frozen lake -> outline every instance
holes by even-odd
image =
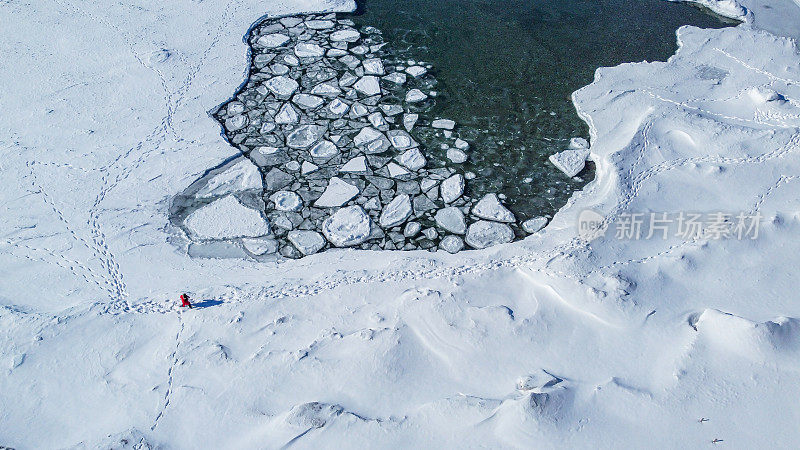
[[[675,30],[684,23],[708,27],[725,26],[720,19],[694,7],[654,0],[654,5],[621,15],[622,5],[595,2],[548,5],[516,1],[451,3],[416,1],[397,10],[395,2],[366,2],[355,14],[270,18],[256,25],[247,36],[252,58],[248,81],[214,115],[224,129],[227,140],[257,166],[263,179],[264,218],[247,211],[263,209],[251,193],[216,203],[226,193],[209,185],[197,212],[186,209],[185,225],[189,234],[200,240],[259,238],[258,250],[298,258],[333,246],[380,250],[445,250],[454,254],[466,247],[479,249],[511,241],[539,231],[569,197],[594,177],[592,164],[583,164],[588,154],[586,124],[578,118],[569,96],[590,81],[596,68],[631,61],[665,59],[675,51]],[[227,223],[225,230],[205,226],[217,217],[252,217],[241,223]],[[256,182],[260,177],[233,171]],[[336,208],[349,210],[346,220]]]

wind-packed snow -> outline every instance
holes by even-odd
[[[181,223],[170,223],[173,197],[237,154],[206,112],[226,101],[249,67],[242,34],[260,15],[354,8],[352,1],[106,2],[0,2],[0,80],[0,146],[3,150],[0,235],[0,446],[19,448],[105,448],[147,444],[166,448],[397,447],[662,448],[717,448],[792,447],[800,438],[800,367],[797,283],[800,225],[800,61],[795,42],[774,34],[794,36],[800,8],[788,1],[740,1],[749,13],[745,25],[719,30],[679,29],[679,52],[667,62],[625,64],[597,70],[594,82],[573,94],[574,105],[589,125],[596,178],[537,233],[515,243],[467,253],[328,251],[298,260],[192,258]],[[613,230],[589,243],[578,234],[577,217],[589,208],[613,224],[631,213],[696,211],[759,214],[764,218],[756,239],[616,239]],[[336,211],[325,236],[344,245],[365,238],[373,229],[358,205]],[[256,255],[270,251],[270,239],[245,238],[218,252]],[[234,197],[215,194],[204,200],[254,210]],[[179,293],[190,293],[195,309],[177,308]],[[424,233],[434,229],[408,222],[402,232]],[[295,236],[310,252],[315,238]],[[461,239],[450,234],[441,244],[456,247]],[[228,209],[238,220],[249,215],[237,207]]]

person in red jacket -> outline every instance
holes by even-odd
[[[181,307],[187,307],[192,310],[192,306],[189,300],[188,294],[182,293],[180,297],[181,303]]]

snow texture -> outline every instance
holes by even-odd
[[[0,237],[0,411],[0,445],[15,448],[400,448],[652,448],[706,448],[716,439],[727,448],[793,447],[800,438],[800,359],[796,268],[800,262],[800,58],[795,41],[800,7],[789,1],[741,0],[748,23],[722,30],[679,29],[679,51],[666,62],[640,62],[598,69],[594,82],[573,94],[573,102],[590,129],[596,179],[575,195],[544,229],[516,243],[469,253],[330,251],[299,260],[191,258],[202,251],[169,216],[183,206],[174,197],[236,154],[206,112],[226,101],[248,66],[242,34],[260,15],[355,8],[353,2],[315,0],[104,3],[61,1],[2,2],[0,146],[3,150]],[[758,213],[764,218],[757,240],[620,240],[604,235],[588,243],[578,234],[577,217],[590,208],[612,223],[626,213],[649,211],[717,211]],[[356,241],[370,233],[369,218],[351,205],[330,228],[329,240]],[[189,292],[197,305],[192,311],[176,307],[179,292]],[[269,239],[242,239],[245,248],[269,251]],[[232,244],[204,251],[245,254]],[[223,209],[248,214],[232,196]]]

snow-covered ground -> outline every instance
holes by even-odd
[[[242,34],[261,14],[352,9],[351,1],[195,1],[117,3],[64,1],[0,2],[0,149],[2,220],[0,224],[0,447],[43,448],[152,445],[170,448],[384,447],[702,447],[717,439],[730,448],[789,447],[800,438],[800,301],[796,290],[800,248],[800,60],[796,43],[800,9],[789,0],[741,1],[749,20],[739,27],[717,30],[679,29],[680,51],[666,63],[638,63],[599,69],[594,82],[573,95],[577,109],[591,127],[591,152],[598,178],[568,203],[542,232],[516,243],[457,255],[336,250],[288,262],[189,258],[181,232],[167,221],[171,199],[211,168],[236,155],[206,112],[223,102],[243,79],[247,64]],[[720,212],[763,216],[757,239],[615,239],[613,232],[587,243],[578,232],[577,217],[589,207],[612,226],[631,213]],[[192,311],[177,311],[177,294],[190,291],[199,305]]]

